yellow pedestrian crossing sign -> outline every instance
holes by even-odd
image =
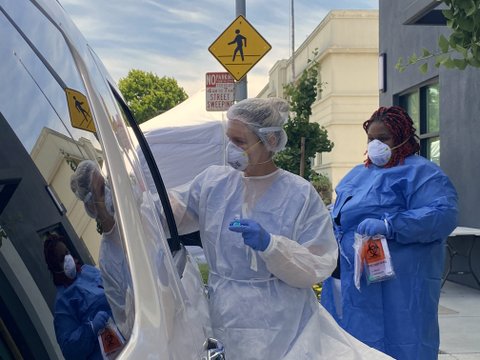
[[[240,15],[235,19],[213,43],[208,48],[210,52],[237,81],[241,80],[247,73],[272,47],[256,30],[244,17]]]
[[[65,91],[67,97],[67,101],[69,112],[71,124],[73,127],[85,130],[92,132],[96,132],[96,129],[93,120],[91,112],[89,106],[87,98],[81,93],[77,91],[72,89],[66,88]]]

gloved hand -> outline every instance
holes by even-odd
[[[387,228],[385,224],[384,220],[375,219],[369,218],[367,218],[360,223],[357,228],[357,233],[361,234],[362,235],[373,236],[378,234],[379,235],[383,235],[387,236]]]
[[[95,316],[91,322],[92,329],[95,335],[97,335],[99,331],[105,328],[107,322],[110,316],[107,312],[103,311],[99,311]]]
[[[242,233],[242,235],[245,244],[253,248],[254,250],[263,251],[267,248],[270,242],[270,234],[263,229],[258,223],[252,220],[248,219],[239,219],[231,222],[229,226],[229,230]]]

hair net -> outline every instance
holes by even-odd
[[[88,215],[93,218],[96,218],[96,213],[90,203],[93,201],[90,186],[91,188],[91,182],[94,171],[98,170],[98,166],[94,161],[90,160],[83,160],[77,167],[76,171],[71,177],[70,186],[72,191],[76,196],[79,199],[84,202],[85,209]]]
[[[268,150],[276,153],[284,148],[287,142],[287,136],[282,126],[288,121],[288,112],[289,108],[286,100],[279,98],[268,98],[264,99],[258,98],[250,98],[241,101],[231,106],[227,113],[228,120],[237,120],[242,122],[252,131],[256,134]]]

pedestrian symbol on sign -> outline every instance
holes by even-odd
[[[236,35],[233,41],[229,42],[228,45],[236,44],[237,45],[234,51],[232,61],[235,61],[236,56],[237,52],[240,52],[240,55],[243,63],[244,59],[243,48],[243,46],[247,47],[247,38],[240,34],[240,30],[236,29],[235,31]]]
[[[75,102],[75,107],[80,114],[82,115],[83,119],[84,119],[80,125],[81,126],[82,126],[84,121],[89,122],[89,119],[87,119],[91,116],[89,115],[87,110],[86,110],[81,106],[85,103],[80,101],[75,97],[77,96],[73,96],[73,98]]]

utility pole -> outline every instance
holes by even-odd
[[[238,101],[242,100],[247,98],[247,75],[245,75],[241,80],[236,82],[235,85],[235,100]],[[240,16],[241,15],[245,17],[246,19],[246,0],[235,0],[236,10],[236,17]]]
[[[294,0],[291,0],[291,27],[292,55],[292,61],[291,59],[292,65],[292,83],[294,83],[296,78],[295,69],[295,58],[294,54],[295,50],[295,34],[294,15]]]
[[[301,137],[301,155],[300,162],[299,175],[302,177],[304,177],[305,169],[305,137]]]
[[[294,0],[291,0],[291,31],[292,53],[292,57],[291,61],[292,65],[292,85],[294,85],[296,80],[295,67],[295,37],[294,4]],[[301,153],[300,162],[299,175],[304,178],[305,168],[305,137],[301,137]]]

